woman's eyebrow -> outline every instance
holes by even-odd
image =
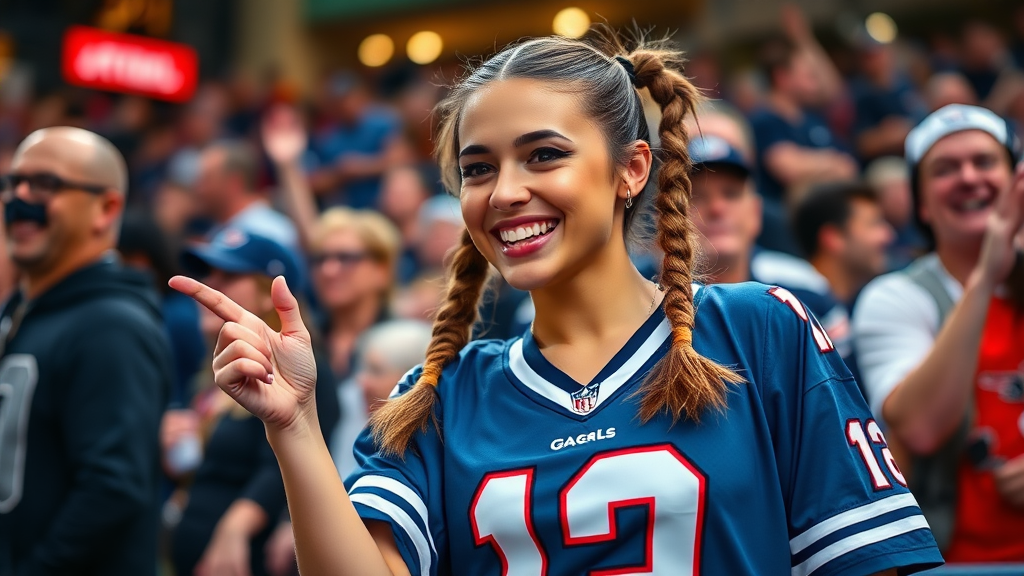
[[[484,154],[489,152],[490,150],[486,147],[482,145],[469,145],[462,150],[458,155],[459,159],[460,158],[467,155]]]
[[[517,148],[536,141],[548,138],[556,138],[572,142],[572,140],[554,130],[546,129],[527,133],[516,138],[513,142],[513,146]]]

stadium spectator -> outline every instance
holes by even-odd
[[[419,236],[419,216],[422,205],[431,197],[431,191],[424,179],[422,172],[412,165],[405,165],[389,169],[384,175],[381,193],[378,204],[379,210],[395,224],[401,234],[402,242],[402,255],[398,266],[397,275],[399,284],[406,284],[416,277],[419,268],[416,257],[416,247]]]
[[[968,81],[982,103],[991,108],[1001,108],[1000,104],[1006,96],[1002,92],[1006,89],[1005,82],[1018,73],[1015,69],[1013,59],[1001,31],[988,23],[976,20],[967,23],[962,30],[961,41],[961,72]]]
[[[958,72],[939,72],[930,77],[924,89],[925,103],[930,113],[951,104],[977,105],[978,100],[977,95],[966,78]]]
[[[895,232],[895,238],[889,249],[889,270],[901,269],[927,251],[927,242],[915,222],[913,216],[913,201],[911,193],[909,171],[906,161],[901,157],[890,156],[877,159],[869,164],[865,170],[864,179],[871,188],[875,190],[883,215]]]
[[[271,207],[265,195],[256,189],[259,165],[256,152],[248,143],[236,140],[216,142],[204,149],[199,159],[199,170],[194,187],[194,195],[199,214],[210,218],[214,225],[209,237],[215,236],[221,231],[230,227],[240,229],[248,233],[267,237],[300,254],[299,238],[295,224],[285,216]]]
[[[842,149],[826,122],[812,110],[834,100],[842,93],[842,84],[837,72],[815,39],[809,27],[795,8],[789,7],[784,13],[787,38],[768,45],[761,53],[770,88],[765,105],[750,117],[755,136],[759,174],[758,188],[766,201],[775,204],[784,203],[790,191],[797,187],[816,182],[852,178],[857,172],[857,162]]]
[[[787,254],[758,249],[755,244],[761,225],[761,199],[754,191],[750,168],[739,152],[722,139],[712,135],[692,139],[689,148],[693,166],[692,218],[699,232],[707,260],[709,283],[735,283],[753,280],[786,288],[806,304],[818,318],[844,358],[850,354],[848,339],[848,313],[829,290],[828,282],[807,262]]]
[[[894,239],[893,229],[886,220],[875,190],[868,185],[858,182],[842,182],[813,186],[795,208],[793,219],[795,234],[810,263],[828,282],[831,292],[851,311],[859,291],[871,280],[887,271],[887,249]]]
[[[323,316],[322,327],[332,370],[341,379],[347,378],[353,368],[353,358],[359,337],[369,328],[388,316],[388,309],[395,285],[395,269],[400,251],[400,238],[393,224],[378,213],[368,210],[354,210],[337,207],[326,211],[317,222],[310,250],[312,282]]]
[[[445,285],[443,281],[445,257],[451,249],[458,245],[460,235],[464,227],[459,200],[449,195],[435,196],[422,204],[417,219],[418,232],[414,250],[417,274],[407,285],[402,287],[396,299],[394,309],[397,317],[430,321],[443,298]]]
[[[853,323],[863,383],[873,413],[888,427],[890,444],[949,562],[1023,561],[1024,555],[1024,439],[1019,430],[1021,365],[1024,338],[1018,304],[1019,288],[1005,292],[1003,286],[1015,262],[1014,238],[1024,221],[1024,172],[1014,177],[1013,166],[1020,158],[1020,143],[1008,132],[1006,122],[986,109],[952,104],[928,116],[906,139],[906,157],[911,166],[916,217],[934,244],[934,251],[916,261],[904,271],[891,273],[872,281],[864,290]]]
[[[155,576],[158,515],[159,455],[157,433],[172,371],[169,346],[161,324],[159,303],[147,277],[121,266],[114,252],[127,186],[127,167],[119,152],[107,140],[80,128],[58,127],[33,132],[19,145],[9,174],[0,179],[0,201],[4,206],[6,250],[22,275],[19,290],[0,310],[0,388],[4,389],[0,441],[0,574],[19,576],[62,574],[118,576]]]
[[[169,238],[146,212],[133,209],[125,214],[117,247],[126,266],[141,270],[150,276],[158,290],[164,327],[168,335],[173,355],[173,376],[168,405],[175,408],[187,406],[194,391],[191,386],[194,378],[206,356],[206,352],[199,326],[199,311],[193,300],[168,287],[167,282],[178,270],[176,259],[177,253]]]
[[[854,141],[858,155],[864,162],[885,155],[901,155],[905,138],[910,129],[926,114],[925,105],[907,76],[896,67],[894,47],[890,44],[882,44],[866,38],[861,41],[857,55],[860,66],[860,76],[852,82],[850,86],[855,106]]]
[[[218,138],[222,136],[228,103],[225,92],[216,84],[208,83],[199,88],[191,101],[182,109],[177,122],[170,133],[174,139],[175,149],[167,160],[166,175],[173,180],[186,186],[193,186],[200,174],[200,157],[204,149],[210,145]]]
[[[238,407],[216,387],[210,387],[193,402],[194,410],[172,410],[167,413],[163,438],[165,457],[170,456],[176,444],[189,436],[209,431],[181,519],[173,533],[172,558],[177,573],[201,576],[218,576],[222,574],[266,575],[265,546],[285,508],[284,491],[279,470],[260,421]],[[282,275],[291,286],[301,289],[302,277],[299,263],[289,249],[272,239],[252,234],[241,228],[226,228],[208,244],[189,247],[184,257],[185,268],[231,298],[243,300],[248,309],[269,319],[273,312],[270,296],[271,279]],[[335,389],[329,384],[334,381],[326,362],[319,362],[317,379],[325,385],[318,387],[316,405],[322,428],[329,433],[337,423],[339,411]],[[212,345],[224,324],[215,316],[205,313],[200,316],[203,332]],[[193,422],[193,428],[186,427],[183,422]]]
[[[325,207],[344,205],[355,208],[372,208],[376,205],[383,173],[406,149],[401,140],[401,126],[399,118],[394,112],[375,103],[367,87],[353,72],[341,72],[331,77],[326,83],[323,103],[327,124],[314,132],[310,141],[311,160],[313,164],[310,180],[311,185]]]
[[[379,403],[387,398],[404,375],[415,366],[423,362],[431,336],[431,325],[423,321],[399,319],[382,322],[370,328],[360,337],[355,370],[351,378],[346,379],[339,388],[339,396],[343,410],[342,425],[336,428],[333,436],[328,438],[341,478],[347,477],[356,467],[353,448],[356,439],[367,423],[368,415],[377,409]]]
[[[422,204],[418,216],[418,239],[415,245],[416,260],[420,270],[426,273],[440,275],[443,271],[446,254],[458,244],[460,236],[465,227],[462,216],[459,200],[449,195],[441,195],[432,198]]]

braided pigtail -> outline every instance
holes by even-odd
[[[472,242],[468,231],[464,231],[460,245],[455,252],[449,268],[446,297],[434,320],[432,338],[427,350],[421,374],[413,388],[398,398],[384,403],[371,417],[372,432],[383,454],[402,455],[416,432],[426,430],[433,411],[438,381],[445,366],[453,360],[470,340],[472,326],[477,321],[479,301],[489,273],[489,264]]]
[[[692,346],[695,313],[692,284],[694,262],[699,251],[696,231],[689,217],[691,186],[689,175],[691,165],[687,149],[688,137],[683,123],[685,115],[692,112],[701,97],[697,89],[681,74],[682,60],[679,52],[641,47],[629,56],[638,86],[648,88],[651,98],[661,106],[662,116],[659,128],[662,166],[659,171],[657,195],[655,199],[657,214],[657,238],[664,255],[660,282],[665,294],[663,307],[672,327],[672,342],[670,351],[654,369],[641,389],[640,419],[645,423],[664,410],[676,421],[684,416],[696,422],[708,408],[724,410],[729,383],[737,383],[743,380],[738,374],[700,355]]]

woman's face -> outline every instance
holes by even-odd
[[[202,281],[212,288],[219,291],[245,309],[261,317],[273,310],[273,304],[268,292],[261,290],[257,275],[235,274],[215,269]],[[200,319],[201,329],[204,335],[209,338],[216,338],[224,322],[218,317],[204,307],[200,306]]]
[[[313,282],[321,303],[328,309],[344,308],[352,305],[370,296],[384,292],[390,281],[390,275],[386,266],[373,258],[359,234],[355,230],[341,229],[333,232],[325,236],[317,249],[312,255]]]
[[[464,107],[459,126],[459,164],[462,174],[461,200],[464,219],[477,248],[514,288],[532,291],[570,278],[603,255],[616,241],[623,246],[621,198],[625,198],[626,184],[616,172],[605,138],[597,125],[584,114],[574,95],[551,89],[545,82],[529,79],[510,79],[490,83],[471,96]]]

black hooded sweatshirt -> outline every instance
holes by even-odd
[[[158,301],[147,276],[124,268],[111,256],[75,272],[29,303],[16,295],[3,308],[0,317],[0,567],[0,575],[152,576],[156,573],[157,557],[159,452],[158,429],[170,384],[171,358],[168,340],[162,327]]]

